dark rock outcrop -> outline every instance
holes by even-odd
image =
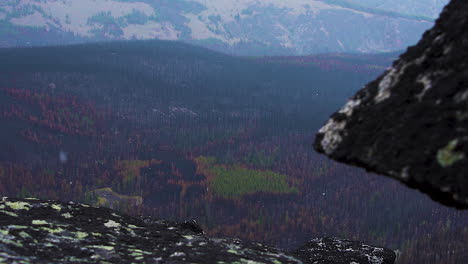
[[[364,263],[375,264],[393,264],[395,261],[395,253],[386,249],[367,245],[363,243],[336,238],[321,238],[319,239],[314,239],[310,241],[304,246],[294,252],[293,255],[310,263],[319,264],[327,264],[331,263],[342,264],[360,264]]]
[[[64,203],[31,199],[17,199],[3,198],[0,204],[0,263],[205,263],[248,263],[253,264],[270,263],[274,264],[285,263],[354,263],[364,264],[373,263],[393,263],[395,256],[391,250],[365,246],[361,243],[336,240],[330,240],[326,247],[311,243],[292,254],[287,254],[280,250],[255,243],[247,243],[234,239],[217,239],[205,237],[202,229],[194,222],[175,223],[149,217],[137,218],[121,215],[110,209],[93,207],[87,205],[74,203]],[[343,251],[344,248],[336,245],[336,241],[352,249],[354,253]],[[369,262],[367,258],[359,258],[366,255],[382,262]],[[315,262],[328,258],[330,262]]]
[[[452,0],[438,19],[434,28],[425,33],[421,41],[400,57],[387,72],[360,91],[338,112],[334,114],[325,126],[319,131],[314,144],[315,149],[336,160],[357,166],[398,179],[410,187],[418,189],[430,195],[433,199],[450,206],[468,209],[468,26],[468,2],[464,0]]]

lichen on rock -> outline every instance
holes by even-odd
[[[322,238],[318,239],[313,239],[303,246],[292,253],[297,257],[308,260],[309,263],[320,264],[348,264],[352,263],[359,264],[390,264],[394,263],[396,256],[394,253],[379,247],[370,246],[360,242],[337,238]]]
[[[442,167],[446,168],[451,166],[457,162],[464,159],[466,157],[464,153],[455,151],[459,142],[458,139],[453,139],[455,140],[450,141],[447,146],[442,149],[439,150],[437,154],[437,159],[439,163]]]
[[[410,47],[390,69],[357,93],[339,112],[335,113],[318,133],[314,145],[315,149],[338,161],[363,167],[370,171],[396,178],[411,187],[416,188],[428,194],[435,200],[457,208],[468,208],[468,178],[466,174],[468,167],[468,113],[468,19],[468,2],[463,0],[452,0],[444,10],[433,28],[425,33],[422,39],[416,46]]]
[[[142,217],[136,218],[119,214],[111,209],[93,207],[76,203],[61,203],[54,201],[28,200],[29,210],[12,209],[5,204],[22,204],[25,200],[4,198],[0,203],[7,210],[17,213],[19,217],[13,217],[6,214],[0,214],[0,263],[160,263],[198,263],[209,264],[214,263],[287,264],[312,263],[328,254],[335,255],[339,261],[330,263],[350,263],[354,258],[353,256],[366,254],[375,250],[384,252],[385,263],[393,263],[394,256],[393,251],[376,247],[356,249],[352,254],[344,254],[335,248],[315,250],[316,259],[255,243],[249,243],[236,239],[207,237],[195,221],[176,223],[150,217]],[[63,217],[64,214],[78,217]],[[314,252],[313,247],[307,252]],[[381,253],[373,255],[381,257]],[[62,210],[57,210],[57,205]]]

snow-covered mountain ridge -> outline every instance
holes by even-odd
[[[179,40],[204,46],[225,52],[244,55],[296,55],[331,52],[379,52],[400,50],[415,43],[424,31],[433,24],[433,17],[428,13],[401,14],[391,9],[374,9],[381,7],[360,5],[348,0],[232,0],[228,1],[212,0],[32,0],[8,0],[0,3],[0,46],[63,44],[91,41],[126,39],[152,39]],[[443,0],[425,0],[422,2],[433,2],[434,10],[441,8]]]

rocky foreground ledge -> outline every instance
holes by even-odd
[[[386,73],[357,93],[339,112],[335,113],[324,127],[319,131],[314,145],[315,149],[338,161],[363,167],[371,171],[379,173],[398,179],[410,187],[418,189],[430,195],[433,199],[450,206],[467,209],[468,205],[468,17],[468,0],[452,0],[438,19],[434,28],[425,33],[421,41],[400,57]]]
[[[206,237],[200,227],[194,222],[175,223],[151,218],[136,218],[122,215],[110,209],[94,207],[82,204],[28,199],[17,199],[3,198],[0,204],[0,263],[172,263],[201,263],[206,264],[217,263],[260,264],[265,263],[278,264],[282,263],[355,264],[394,264],[395,253],[387,249],[369,246],[362,243],[333,238],[315,239],[294,252],[286,253],[277,249],[254,243],[247,243],[234,239],[218,239]]]

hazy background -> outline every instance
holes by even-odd
[[[23,46],[53,44],[65,44],[92,41],[124,39],[150,39],[179,40],[200,45],[224,52],[241,55],[302,55],[316,53],[339,52],[349,52],[370,53],[402,50],[415,43],[426,29],[430,28],[447,0],[425,0],[409,1],[367,0],[363,1],[351,0],[215,0],[25,0],[17,1],[8,0],[0,2],[0,46]]]

